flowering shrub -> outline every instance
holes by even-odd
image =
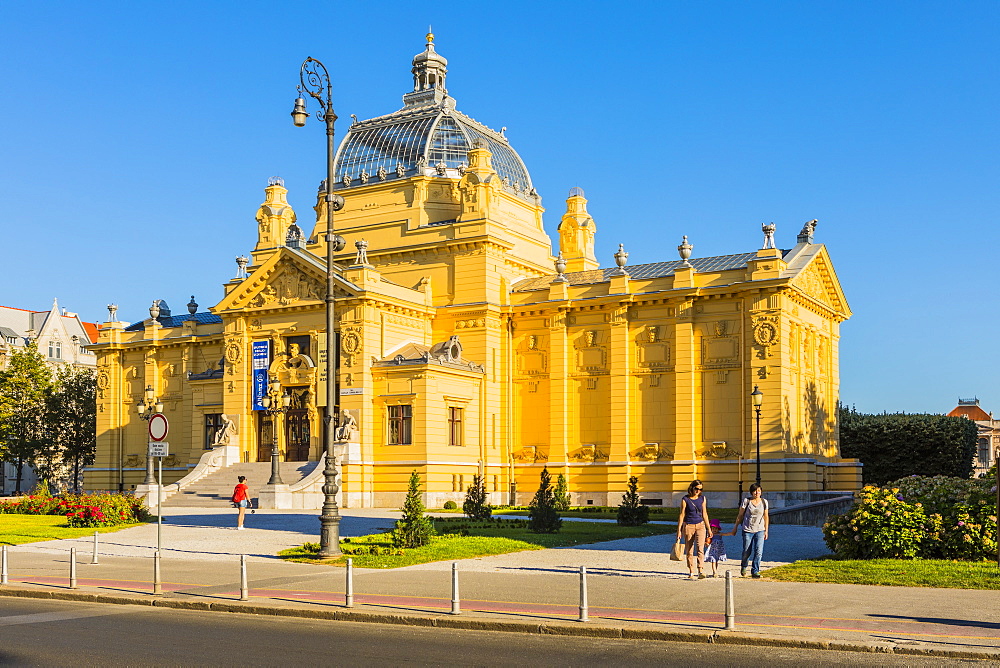
[[[832,516],[823,527],[825,541],[832,551],[844,558],[943,558],[961,560],[980,560],[992,557],[997,551],[996,532],[995,481],[988,479],[975,480],[940,476],[911,476],[896,481],[885,487],[867,486],[859,493],[854,506],[846,514]]]
[[[832,516],[823,528],[825,540],[830,549],[840,556],[852,559],[883,558],[911,558],[917,556],[928,527],[928,518],[921,504],[909,504],[899,497],[897,488],[881,488],[867,485],[861,491],[855,504],[847,514]]]
[[[0,514],[66,515],[70,527],[91,527],[114,526],[148,521],[151,517],[142,499],[130,495],[102,493],[92,494],[67,494],[55,497],[27,496],[10,501],[0,503]]]

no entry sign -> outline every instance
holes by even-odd
[[[152,441],[161,442],[167,437],[169,427],[167,419],[162,413],[156,413],[150,417],[148,425],[149,436]]]

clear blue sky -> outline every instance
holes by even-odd
[[[334,74],[340,137],[355,113],[362,119],[396,110],[411,84],[410,63],[431,23],[439,51],[449,59],[449,89],[463,112],[506,133],[527,164],[547,210],[546,229],[553,234],[570,187],[583,186],[598,224],[598,257],[609,267],[618,243],[624,243],[632,264],[673,259],[682,233],[689,236],[698,257],[758,249],[761,223],[776,222],[779,246],[789,248],[804,221],[818,217],[817,241],[827,244],[855,316],[841,328],[842,399],[866,411],[948,411],[960,395],[979,395],[986,410],[1000,411],[995,353],[1000,134],[997,127],[999,2],[683,2],[603,3],[509,2],[481,4],[372,2],[35,2],[8,0],[0,11],[4,34],[0,49],[0,192],[3,198],[0,305],[46,309],[53,297],[88,320],[104,321],[108,301],[120,304],[119,318],[135,322],[155,297],[181,312],[192,293],[204,308],[222,298],[221,284],[235,274],[234,256],[249,252],[256,238],[254,215],[269,176],[282,175],[304,228],[310,229],[314,192],[325,171],[321,128],[294,129],[289,116],[300,64],[307,55],[322,59]]]

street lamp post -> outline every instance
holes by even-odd
[[[163,409],[163,404],[155,395],[155,391],[151,385],[148,385],[144,391],[144,395],[135,407],[139,417],[147,422],[151,419],[154,414],[162,413]],[[142,483],[144,485],[156,485],[156,480],[154,474],[153,458],[150,454],[148,445],[147,443],[146,472],[146,476]]]
[[[756,482],[758,486],[761,484],[761,468],[760,445],[760,430],[761,408],[763,401],[763,394],[755,384],[751,397],[753,406],[756,413]]]
[[[324,417],[324,447],[326,458],[323,489],[324,501],[320,518],[321,528],[319,556],[340,556],[339,539],[340,514],[336,498],[339,487],[337,483],[337,463],[334,446],[339,415],[336,380],[336,363],[335,310],[335,270],[334,255],[345,247],[346,241],[334,232],[333,212],[343,209],[345,198],[333,192],[334,176],[334,127],[337,117],[332,106],[332,85],[328,70],[320,61],[310,57],[305,60],[300,69],[300,84],[292,115],[294,126],[303,127],[309,114],[302,93],[307,93],[319,103],[326,126],[327,172],[325,186],[326,218],[326,252],[327,286],[325,300],[326,332],[326,409]]]
[[[278,416],[286,412],[290,404],[291,398],[287,393],[282,393],[280,381],[275,378],[270,380],[267,395],[260,399],[265,411],[271,418],[272,439],[271,458],[271,475],[267,485],[279,485],[283,484],[280,474],[280,457],[278,445]]]

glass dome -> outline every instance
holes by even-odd
[[[432,34],[428,34],[425,50],[412,60],[413,91],[403,95],[404,107],[397,112],[365,121],[355,120],[339,148],[335,160],[335,188],[344,189],[369,183],[410,177],[420,174],[433,177],[460,178],[467,163],[469,150],[478,146],[486,147],[492,154],[492,164],[506,190],[527,198],[536,196],[526,167],[503,133],[495,131],[455,110],[455,100],[448,95],[446,88],[447,60],[435,51]]]
[[[410,177],[419,174],[455,178],[459,178],[468,162],[467,152],[478,144],[491,151],[493,166],[506,188],[513,192],[528,195],[533,191],[530,176],[522,160],[505,137],[459,112],[442,104],[399,112],[354,124],[340,146],[335,160],[336,188],[355,187],[369,182]]]

